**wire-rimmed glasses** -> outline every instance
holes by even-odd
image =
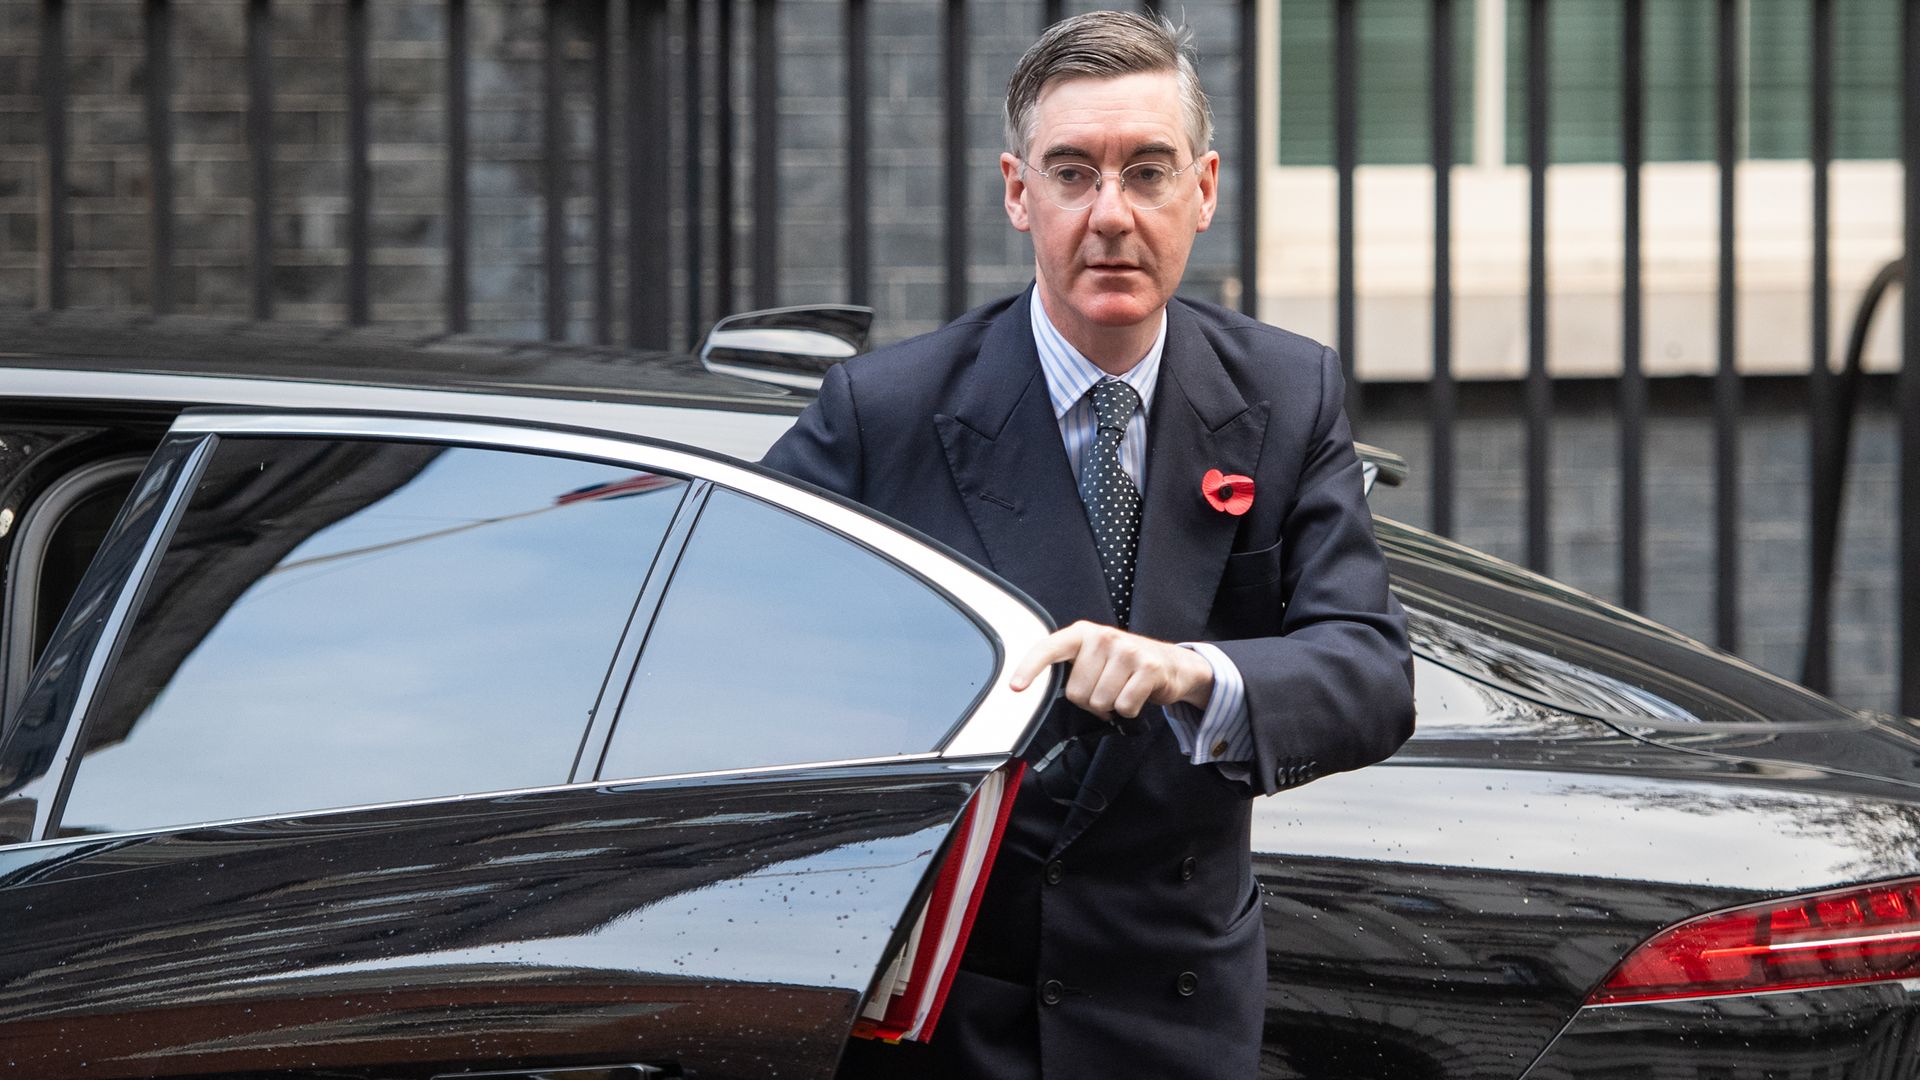
[[[1197,159],[1184,168],[1176,169],[1166,162],[1149,160],[1136,162],[1116,172],[1098,170],[1088,163],[1075,161],[1062,162],[1045,169],[1036,168],[1021,160],[1022,168],[1040,178],[1037,186],[1048,199],[1063,210],[1076,211],[1088,208],[1096,201],[1106,176],[1118,176],[1123,197],[1136,210],[1153,210],[1161,208],[1175,196],[1177,180],[1199,163]]]

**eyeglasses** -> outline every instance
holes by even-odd
[[[1153,210],[1162,207],[1174,197],[1178,178],[1199,163],[1197,159],[1183,169],[1173,169],[1167,163],[1155,161],[1136,162],[1117,172],[1103,172],[1084,162],[1064,162],[1045,169],[1036,169],[1022,160],[1022,168],[1041,178],[1038,187],[1049,200],[1062,209],[1074,212],[1088,208],[1097,200],[1105,176],[1118,176],[1122,195],[1135,210]]]

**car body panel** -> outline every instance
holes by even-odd
[[[1410,606],[1419,730],[1401,751],[1380,766],[1332,777],[1256,804],[1253,841],[1257,874],[1268,897],[1269,1047],[1261,1075],[1268,1078],[1471,1077],[1518,1075],[1550,1046],[1571,1017],[1609,1031],[1696,1023],[1674,1008],[1610,1007],[1621,1014],[1647,1008],[1647,1018],[1587,1021],[1581,1003],[1622,957],[1660,929],[1703,912],[1831,886],[1920,875],[1920,802],[1906,785],[1793,764],[1689,752],[1650,743],[1601,721],[1541,705],[1434,662],[1460,645],[1430,636],[1442,622]],[[1817,994],[1772,1008],[1817,1015],[1827,999]]]
[[[930,761],[556,788],[27,845],[0,851],[0,900],[11,944],[0,957],[0,1061],[40,1078],[171,1075],[244,1069],[375,1070],[396,1065],[451,1069],[639,1061],[710,1077],[829,1076],[881,954],[987,762]]]

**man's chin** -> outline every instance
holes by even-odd
[[[1083,294],[1075,305],[1085,320],[1093,325],[1114,328],[1134,325],[1157,314],[1165,304],[1156,295],[1134,291],[1100,290],[1090,295]]]

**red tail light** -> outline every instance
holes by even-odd
[[[852,1031],[855,1037],[926,1042],[930,1039],[972,926],[1025,766],[1017,759],[990,774],[975,793],[955,829],[947,855],[940,868],[933,889],[900,954],[882,976],[872,996],[864,1005]]]
[[[1587,1004],[1608,1004],[1819,987],[1874,981],[1920,977],[1920,878],[1759,903],[1689,920],[1662,931],[1626,957],[1589,998]]]

